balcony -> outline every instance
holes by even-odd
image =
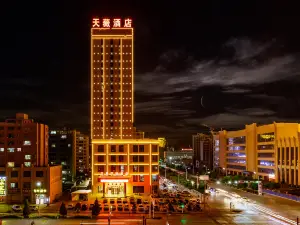
[[[7,194],[16,194],[20,193],[20,189],[18,188],[9,188],[7,192],[9,193]]]
[[[23,194],[30,193],[31,192],[31,188],[23,188],[22,190]]]

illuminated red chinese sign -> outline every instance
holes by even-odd
[[[103,18],[101,19],[97,18],[93,18],[92,23],[92,27],[95,28],[128,28],[132,28],[132,19],[128,18],[127,18],[123,20],[119,18],[112,18],[114,19],[107,18]]]

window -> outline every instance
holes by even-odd
[[[111,162],[116,162],[116,157],[117,156],[113,155],[111,157]]]
[[[138,156],[133,156],[133,162],[138,162]]]
[[[144,152],[144,145],[139,145],[139,152]]]
[[[67,135],[61,135],[61,139],[66,139],[67,137]]]
[[[18,171],[12,171],[11,173],[11,177],[18,177]]]
[[[8,167],[15,167],[15,163],[13,162],[8,162]]]
[[[68,144],[68,147],[71,147],[71,144]]]
[[[144,193],[144,186],[133,186],[133,193]]]
[[[158,146],[156,145],[152,145],[152,152],[158,152]]]
[[[31,155],[25,155],[25,160],[30,160],[31,159]]]
[[[50,134],[56,134],[56,131],[50,131]]]
[[[125,156],[121,155],[119,157],[119,162],[124,162],[124,157]]]
[[[25,140],[23,145],[28,146],[32,145],[31,144],[31,141],[27,140]]]
[[[114,165],[112,166],[111,167],[111,172],[116,172],[116,166]]]
[[[139,156],[139,162],[144,162],[144,156]]]
[[[133,167],[133,172],[138,172],[138,167],[139,166],[135,165]]]
[[[140,175],[139,178],[139,182],[144,182],[144,175]]]
[[[31,189],[31,182],[24,182],[23,184],[23,188],[26,189]]]
[[[133,145],[133,152],[138,152],[138,145]]]
[[[18,188],[18,183],[10,183],[10,187],[13,188],[11,189]]]
[[[31,171],[24,171],[23,173],[23,177],[31,177]]]
[[[21,152],[21,148],[17,148],[17,152]]]
[[[14,152],[15,150],[15,148],[8,148],[7,151],[10,152]]]
[[[144,172],[144,166],[139,166],[139,172]]]
[[[158,166],[152,166],[152,172],[158,172]]]
[[[26,167],[30,167],[31,166],[31,162],[24,162],[24,166]]]
[[[158,162],[158,157],[159,156],[156,155],[152,156],[152,162]]]
[[[124,145],[119,145],[119,152],[124,152]]]
[[[4,148],[0,148],[0,152],[4,152]]]
[[[98,149],[97,147],[98,152],[104,152],[104,145],[98,145]]]
[[[273,142],[275,138],[275,136],[274,132],[269,133],[259,134],[257,136],[257,142]]]
[[[50,147],[55,148],[56,146],[56,144],[54,143],[50,145],[52,146]]]
[[[111,145],[110,148],[111,148],[111,152],[116,152],[116,145]]]
[[[104,172],[104,165],[100,165],[99,167],[98,165],[98,172]]]
[[[36,177],[43,177],[43,171],[36,171]]]
[[[104,162],[104,157],[105,156],[102,155],[98,156],[98,162]]]
[[[133,182],[139,182],[139,175],[133,175]]]

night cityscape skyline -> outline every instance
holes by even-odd
[[[90,88],[89,73],[89,37],[90,19],[96,15],[119,15],[123,17],[130,15],[133,19],[135,28],[135,102],[135,126],[151,137],[165,137],[170,144],[187,145],[191,144],[191,135],[200,132],[208,132],[207,125],[217,129],[238,129],[253,122],[260,124],[289,121],[296,122],[300,120],[296,112],[299,107],[297,54],[299,47],[296,42],[297,35],[292,28],[294,19],[290,17],[274,17],[268,20],[264,10],[266,6],[262,4],[256,11],[256,17],[247,16],[256,5],[245,7],[230,4],[226,5],[220,4],[215,6],[205,5],[213,10],[198,9],[197,15],[180,9],[181,5],[174,4],[171,11],[166,10],[168,6],[167,2],[160,5],[155,17],[150,16],[157,6],[144,7],[132,4],[125,5],[112,11],[107,3],[104,7],[96,4],[75,5],[65,5],[65,11],[55,9],[51,6],[43,13],[36,11],[34,7],[26,6],[26,14],[20,5],[15,11],[25,20],[16,29],[2,20],[2,27],[14,36],[2,36],[2,66],[1,99],[5,107],[1,108],[0,115],[2,119],[13,116],[18,112],[28,113],[33,118],[44,122],[52,128],[67,126],[89,133],[89,92]],[[228,17],[238,9],[244,13],[244,17]],[[16,23],[18,19],[8,15],[1,15],[10,19]],[[268,12],[270,16],[277,10],[275,6]],[[19,35],[23,37],[21,43],[15,40]],[[190,36],[182,31],[182,27],[190,32]],[[148,57],[142,57],[146,52]],[[10,69],[17,64],[14,70]]]

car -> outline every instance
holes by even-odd
[[[38,211],[38,206],[34,205],[30,205],[29,207],[30,211]]]
[[[128,204],[127,203],[124,207],[124,211],[130,211],[130,208]]]
[[[70,210],[74,209],[74,205],[72,204],[68,204],[67,209]]]
[[[118,212],[119,211],[123,211],[123,205],[121,204],[120,203],[117,207]]]
[[[110,199],[110,204],[115,204],[115,199]]]
[[[117,199],[117,204],[122,204],[122,199],[120,198]]]
[[[19,205],[13,205],[12,208],[13,211],[16,212],[21,212],[22,211],[22,207]]]
[[[92,210],[94,206],[94,204],[90,204],[89,206],[89,210]]]
[[[138,208],[139,213],[140,212],[144,212],[145,210],[143,205],[139,205]]]
[[[143,203],[144,204],[149,204],[149,201],[148,200],[144,200]]]
[[[88,209],[87,204],[82,204],[81,209],[82,211],[86,211]]]
[[[106,204],[104,206],[104,211],[109,211],[109,206],[110,205]]]

